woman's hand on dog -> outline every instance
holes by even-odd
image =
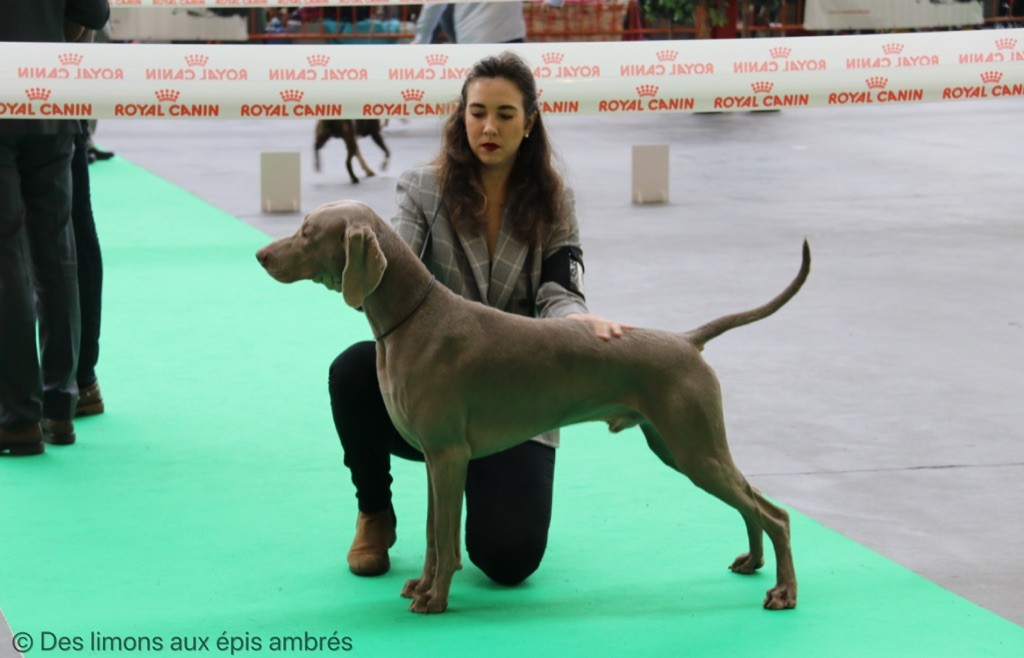
[[[603,340],[607,341],[613,338],[619,338],[623,336],[626,331],[636,328],[632,325],[624,323],[613,322],[592,314],[573,313],[564,317],[583,322],[589,326],[595,336]]]

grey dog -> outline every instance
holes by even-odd
[[[377,339],[377,373],[386,408],[401,435],[425,456],[429,485],[426,559],[421,577],[407,581],[402,592],[413,612],[436,613],[446,610],[452,577],[461,566],[460,545],[461,514],[468,461],[507,449],[546,431],[584,421],[605,420],[613,432],[639,425],[651,450],[667,465],[738,511],[744,520],[750,548],[731,563],[732,572],[750,575],[763,565],[763,532],[768,534],[775,550],[777,582],[767,593],[763,607],[776,610],[796,607],[797,585],[790,544],[789,515],[751,486],[733,462],[727,443],[719,382],[700,354],[705,344],[726,331],[768,317],[788,302],[800,290],[810,271],[810,250],[805,240],[800,273],[778,296],[758,308],[721,317],[684,334],[633,328],[618,339],[605,342],[595,337],[584,323],[570,319],[536,319],[509,314],[464,299],[440,285],[395,231],[366,205],[349,200],[323,205],[308,215],[297,232],[260,249],[256,257],[270,275],[282,283],[313,279],[341,292],[348,306],[362,308]],[[574,385],[563,385],[569,372]]]

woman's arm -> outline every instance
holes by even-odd
[[[391,221],[394,228],[415,253],[419,255],[427,238],[428,222],[430,218],[426,217],[422,204],[422,184],[423,170],[415,169],[407,171],[400,176],[397,185],[397,212]]]
[[[543,280],[536,297],[536,305],[539,317],[562,317],[575,319],[586,323],[597,337],[603,340],[621,337],[632,325],[609,321],[599,316],[590,313],[585,302],[583,280],[584,270],[578,223],[575,212],[575,198],[571,190],[567,188],[563,204],[565,219],[552,232],[544,247],[543,258],[555,261],[553,269],[569,268],[568,272],[552,275],[550,280]]]
[[[550,267],[541,269],[550,273],[546,276],[543,275],[534,300],[538,317],[565,317],[571,314],[588,314],[584,296],[582,278],[583,274],[582,257],[578,224],[575,213],[575,198],[571,189],[566,188],[563,200],[563,221],[551,230],[544,241],[542,258]],[[580,255],[577,272],[578,278],[574,287],[570,282],[569,272],[559,274],[557,270],[569,267],[570,263],[566,250],[573,250]],[[555,267],[551,267],[553,261],[560,261]]]

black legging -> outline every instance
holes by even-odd
[[[551,515],[555,450],[532,440],[505,451],[470,461],[467,474],[465,543],[469,559],[494,581],[507,585],[519,584],[537,569],[545,551]],[[423,462],[422,454],[404,441],[393,425],[386,411],[377,380],[374,342],[361,342],[353,345],[337,357],[330,367],[329,389],[334,421],[344,452],[344,463],[350,469],[360,511],[371,514],[387,510],[391,505],[390,455]]]

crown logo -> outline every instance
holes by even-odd
[[[1002,79],[1003,75],[1002,72],[994,71],[988,71],[981,74],[981,78],[984,83],[999,83]]]
[[[65,53],[59,55],[58,59],[61,65],[66,66],[75,66],[80,65],[84,58],[83,55],[76,53]]]
[[[45,101],[50,98],[52,91],[49,89],[35,87],[26,89],[25,90],[26,95],[30,101]]]
[[[312,67],[326,67],[329,63],[331,58],[327,55],[321,54],[316,54],[314,55],[307,56],[307,63]]]
[[[1002,50],[1014,50],[1017,44],[1017,39],[1009,37],[1005,38],[1001,38],[996,40],[996,45],[997,49]]]
[[[636,87],[636,91],[640,97],[653,97],[657,95],[659,88],[657,85],[647,84],[643,84]]]
[[[760,93],[766,94],[771,92],[774,86],[774,82],[764,81],[761,81],[750,84],[755,94]]]
[[[299,90],[291,89],[282,90],[279,94],[283,102],[300,102],[304,96],[304,92]]]
[[[542,54],[542,59],[545,64],[561,64],[564,59],[564,54],[560,53],[551,52]]]
[[[784,59],[788,58],[791,54],[792,50],[790,47],[780,46],[771,48],[769,52],[772,58],[777,59]]]
[[[656,54],[658,61],[663,62],[673,62],[677,60],[678,54],[678,50],[659,50]]]
[[[202,54],[193,54],[185,56],[185,63],[190,67],[205,67],[209,60],[209,56]]]
[[[882,89],[886,87],[889,81],[888,78],[881,76],[873,76],[866,79],[866,83],[869,89]]]
[[[162,89],[155,92],[156,99],[160,102],[177,102],[180,96],[180,91],[169,89]]]
[[[437,53],[431,54],[425,57],[426,61],[429,66],[443,66],[447,64],[449,58],[448,55]]]
[[[401,92],[401,95],[404,101],[409,102],[419,102],[424,98],[425,92],[420,89],[406,89]]]
[[[884,44],[882,48],[884,53],[888,55],[898,55],[902,53],[904,49],[904,45],[900,43],[888,43]]]

